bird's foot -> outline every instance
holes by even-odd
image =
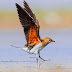
[[[39,56],[39,58],[43,60],[44,61],[48,61],[46,60],[45,60]]]

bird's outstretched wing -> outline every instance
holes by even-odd
[[[35,21],[36,19],[36,17],[33,13],[26,1],[24,1],[24,8]]]
[[[28,45],[29,51],[31,49],[36,45],[40,43],[39,29],[39,23],[37,19],[36,18],[36,17],[31,10],[27,3],[24,1],[24,7],[26,8],[23,8],[19,5],[16,3],[16,5],[19,17],[21,23],[23,28],[24,28],[24,31],[27,42],[27,47]]]

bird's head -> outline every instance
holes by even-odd
[[[48,44],[52,42],[56,42],[50,38],[47,37],[44,39],[47,43]]]

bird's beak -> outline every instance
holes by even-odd
[[[54,40],[53,42],[55,42]]]

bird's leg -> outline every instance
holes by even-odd
[[[43,61],[47,61],[45,60],[44,59],[40,57],[40,52],[39,54],[39,58],[43,60]]]
[[[38,66],[38,52],[36,55],[37,64]]]

